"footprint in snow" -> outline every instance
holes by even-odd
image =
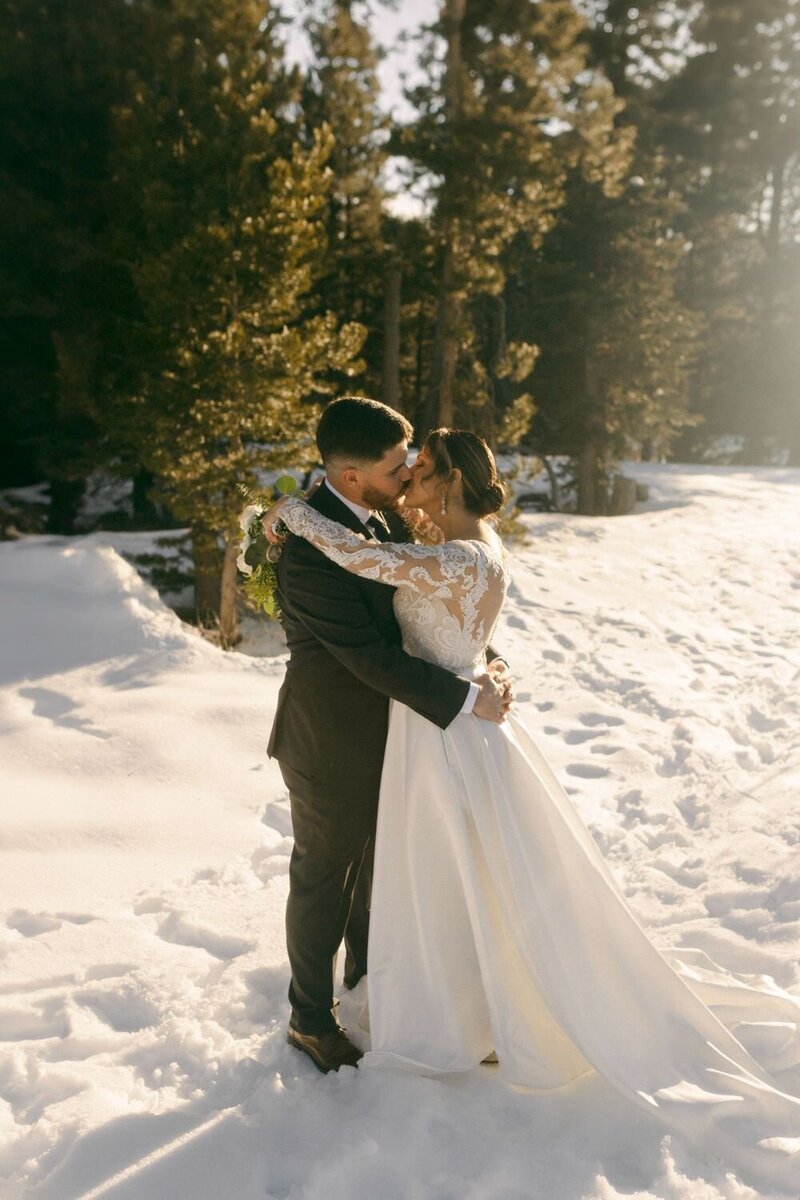
[[[759,940],[770,940],[774,919],[772,913],[765,909],[740,909],[733,910],[722,917],[718,918],[722,926],[748,939],[755,937]],[[765,931],[763,937],[761,931]]]
[[[748,724],[759,733],[769,733],[782,728],[786,728],[786,721],[781,718],[770,718],[755,708],[751,707],[748,719]]]
[[[42,913],[36,914],[20,909],[11,913],[6,920],[7,927],[16,931],[26,937],[34,937],[52,931],[62,928],[62,921],[53,915]]]
[[[206,928],[185,919],[179,912],[173,911],[160,924],[157,931],[159,936],[166,942],[204,950],[215,958],[227,961],[252,951],[255,947],[255,943],[237,936],[221,934],[214,930]]]
[[[64,1001],[62,997],[55,997],[39,1003],[27,1010],[0,1009],[0,1041],[16,1041],[39,1040],[55,1037],[66,1038],[71,1032],[71,1024],[68,1016],[64,1009]]]
[[[97,919],[90,914],[59,911],[53,914],[43,912],[35,913],[22,909],[18,909],[11,912],[6,920],[7,927],[16,931],[27,937],[35,937],[61,928],[64,922],[81,925]]]
[[[586,726],[592,727],[602,725],[613,727],[624,724],[622,718],[595,713],[579,714],[579,720]]]
[[[689,849],[693,842],[684,834],[674,828],[670,827],[643,834],[648,849],[655,850],[665,846],[676,846]]]
[[[604,730],[596,729],[598,730],[585,729],[583,730],[571,730],[565,735],[564,740],[568,745],[578,745],[597,738],[604,736]]]
[[[642,792],[638,789],[634,789],[619,797],[617,801],[617,809],[621,816],[625,828],[630,829],[634,826],[646,822],[647,815],[644,806]]]
[[[76,984],[76,974],[72,973],[41,978],[37,978],[20,981],[16,981],[0,985],[0,996],[17,994],[28,996],[37,991],[48,991]]]
[[[512,582],[509,587],[508,594],[509,598],[519,605],[519,607],[532,609],[537,607],[536,603],[525,596],[522,592],[518,585]],[[543,573],[535,569],[532,573],[537,576]]]
[[[127,962],[110,963],[100,963],[88,968],[84,974],[84,982],[98,981],[125,976],[136,970],[136,964]]]
[[[259,847],[252,854],[250,860],[251,869],[260,881],[265,884],[272,878],[288,875],[290,863],[291,839],[286,839],[279,847]]]
[[[136,915],[143,915],[161,912],[168,908],[168,902],[164,896],[144,896],[134,904],[133,910]]]
[[[746,919],[743,915],[750,911],[758,913],[768,912],[771,926],[776,923],[785,927],[778,932],[773,928],[772,933],[780,937],[787,936],[787,926],[794,927],[800,917],[800,880],[791,876],[780,878],[767,887],[757,885],[759,881],[755,881],[753,886],[725,890],[713,893],[706,898],[706,907],[711,915],[721,918],[733,916],[739,926]],[[763,922],[758,922],[755,927],[760,928]],[[759,882],[769,882],[766,877]]]
[[[689,756],[688,752],[678,753],[673,756],[664,758],[656,765],[655,769],[657,774],[662,777],[669,778],[682,774],[687,760]]]
[[[609,769],[591,764],[585,763],[575,763],[567,765],[566,772],[571,776],[588,779],[604,777],[610,774]]]
[[[707,895],[704,899],[705,906],[710,915],[716,918],[721,918],[735,911],[752,910],[762,909],[769,902],[770,894],[769,889],[743,888],[717,892]]]
[[[682,886],[694,889],[708,881],[708,872],[702,865],[702,860],[696,859],[682,863],[674,863],[668,859],[658,858],[651,865]]]
[[[135,983],[127,983],[115,988],[90,988],[79,991],[74,994],[75,1001],[91,1011],[104,1023],[116,1032],[131,1033],[156,1025],[159,1021],[161,1016],[159,1009],[142,993]]]
[[[738,862],[734,864],[734,870],[737,877],[744,883],[753,885],[764,884],[768,882],[769,876],[767,872],[761,869]]]
[[[676,807],[689,827],[697,830],[708,827],[710,823],[710,807],[707,803],[700,801],[694,794],[690,794],[676,801]]]
[[[293,832],[289,802],[288,798],[283,800],[271,802],[267,804],[261,817],[261,823],[275,830],[284,837],[291,837]]]
[[[784,830],[780,831],[778,835],[787,845],[792,846],[800,845],[800,822]]]

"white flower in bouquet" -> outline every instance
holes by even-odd
[[[263,514],[263,506],[259,506],[255,504],[248,504],[242,512],[239,518],[239,524],[243,531],[247,534],[253,521],[260,518]]]
[[[259,505],[251,503],[247,505],[240,515],[239,524],[243,532],[243,536],[240,545],[240,553],[237,559],[237,568],[245,575],[249,577],[253,572],[254,566],[247,561],[247,551],[256,541],[261,530],[260,522],[267,505]]]
[[[280,554],[280,549],[267,541],[261,522],[264,515],[274,503],[272,498],[254,498],[245,487],[239,488],[249,502],[240,515],[239,523],[243,532],[237,564],[239,571],[248,578],[244,587],[245,593],[252,604],[266,612],[270,617],[278,614],[276,565]],[[289,495],[297,490],[298,484],[293,476],[285,475],[277,479],[275,485],[276,490],[283,495]]]

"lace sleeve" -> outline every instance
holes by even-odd
[[[290,497],[279,515],[291,532],[306,539],[332,561],[352,573],[395,586],[410,586],[419,592],[455,598],[475,587],[478,573],[477,554],[471,543],[451,542],[441,546],[426,546],[398,543],[383,543],[368,541],[338,523],[327,518],[299,499]]]

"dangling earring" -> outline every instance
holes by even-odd
[[[447,498],[446,493],[443,493],[441,502],[440,511],[441,515],[446,517],[447,511]]]

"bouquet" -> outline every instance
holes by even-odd
[[[245,596],[254,608],[265,611],[270,618],[278,616],[277,589],[277,565],[281,552],[281,546],[270,543],[263,532],[262,518],[275,502],[275,496],[256,496],[241,484],[239,489],[248,504],[240,515],[239,523],[243,533],[237,567],[246,578],[244,585]],[[276,480],[275,489],[282,495],[290,495],[298,489],[297,481],[291,475],[283,475]]]

